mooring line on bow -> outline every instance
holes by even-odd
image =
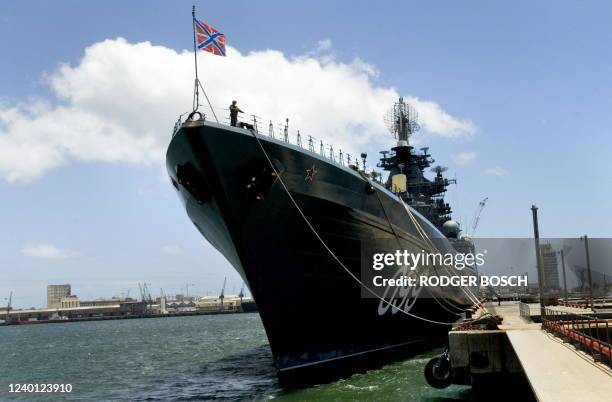
[[[318,233],[297,203],[291,194],[279,173],[262,144],[255,130],[249,130],[252,134],[258,144],[270,166],[274,172],[285,192],[296,209],[308,227],[334,260],[358,283],[371,294],[393,309],[397,310],[410,317],[434,324],[447,326],[451,326],[457,322],[443,322],[421,317],[399,308],[389,301],[383,298],[367,286],[349,270],[335,254]]]

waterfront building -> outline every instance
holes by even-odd
[[[11,317],[17,321],[40,321],[57,319],[57,317],[62,317],[62,319],[84,319],[114,317],[139,316],[146,314],[146,304],[140,301],[131,300],[133,301],[117,301],[115,304],[91,306],[83,306],[81,301],[80,306],[72,307],[66,307],[35,309],[11,309]],[[0,320],[6,320],[6,311],[0,311]],[[73,299],[65,298],[65,302],[78,300],[75,295]]]
[[[87,307],[92,307],[113,306],[117,306],[119,305],[121,301],[134,301],[136,300],[130,298],[123,300],[122,300],[118,298],[104,299],[100,298],[102,299],[83,301],[80,302],[80,306]]]
[[[47,308],[56,309],[61,307],[61,302],[62,298],[69,297],[71,294],[71,288],[70,284],[64,284],[60,285],[47,285]]]
[[[227,295],[223,299],[218,296],[205,296],[200,298],[195,304],[197,310],[202,311],[235,311],[240,309],[241,299],[237,296]]]
[[[59,308],[63,309],[67,309],[71,308],[80,307],[80,302],[77,296],[75,295],[70,295],[66,297],[62,297],[60,301],[60,306]]]

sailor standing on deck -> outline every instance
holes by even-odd
[[[230,114],[230,125],[236,127],[237,123],[238,113],[243,113],[243,111],[236,105],[237,101],[233,100],[231,105],[229,106]]]

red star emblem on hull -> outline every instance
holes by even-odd
[[[317,173],[317,170],[315,165],[312,165],[312,167],[306,170],[307,176],[306,174],[305,181],[306,181],[310,183],[312,182],[314,178]]]

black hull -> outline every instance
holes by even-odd
[[[286,385],[299,385],[330,380],[397,359],[443,341],[450,326],[425,322],[392,309],[375,298],[362,298],[360,285],[342,268],[308,226],[277,179],[257,141],[250,131],[201,121],[186,123],[174,136],[167,153],[167,170],[190,218],[204,237],[224,255],[245,280],[257,304],[270,344],[281,382]],[[407,215],[405,208],[393,195],[376,185],[377,195],[366,191],[366,182],[357,172],[337,165],[315,154],[277,140],[260,137],[260,141],[295,200],[324,242],[351,272],[360,277],[361,243],[375,239],[395,239],[395,233],[403,239],[405,248],[427,249]],[[457,311],[472,304],[460,288],[445,288],[444,292],[434,289],[437,298],[418,298],[409,313],[440,322],[451,323],[461,318]],[[420,223],[441,250],[451,246],[434,227],[417,214]],[[317,172],[312,182],[305,179],[306,171],[315,164]],[[388,225],[394,223],[394,232]]]

